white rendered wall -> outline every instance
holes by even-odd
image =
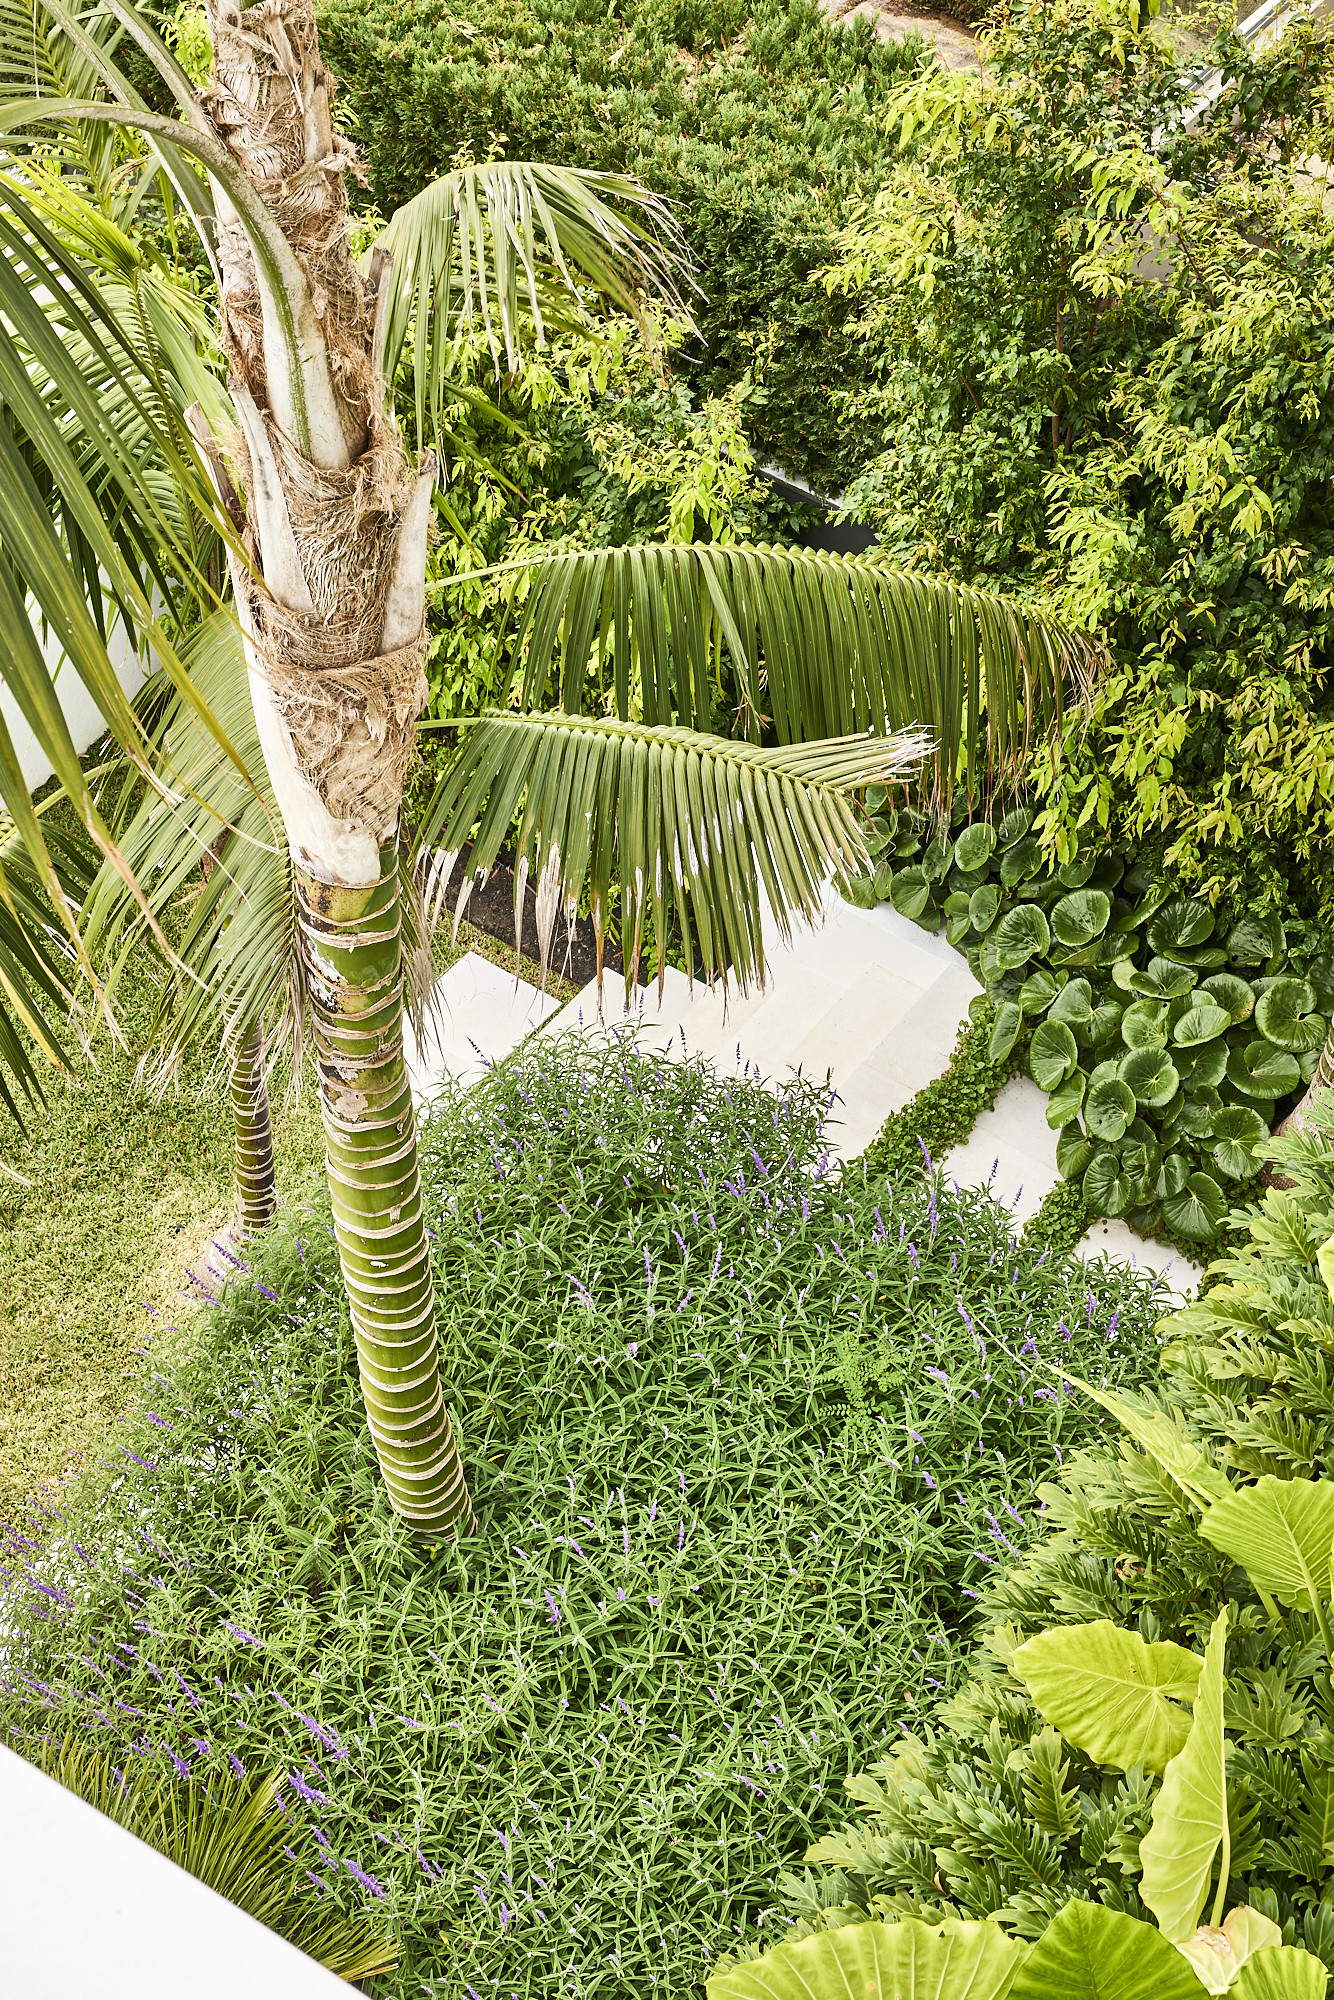
[[[331,2000],[350,1991],[343,1982],[13,1753],[0,1746],[0,1994],[7,2000],[243,2000]]]
[[[76,751],[81,755],[106,732],[106,722],[73,667],[64,660],[58,641],[48,632],[43,648]],[[11,736],[29,792],[34,791],[52,775],[52,768],[9,691],[0,687],[0,713]],[[129,648],[123,626],[118,624],[109,637],[108,654],[127,697],[132,699],[144,683],[145,675],[136,656]],[[33,625],[41,644],[40,621],[34,615]]]

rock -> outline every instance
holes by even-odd
[[[840,24],[860,19],[871,21],[881,42],[904,39],[916,33],[933,47],[937,61],[946,69],[981,72],[972,32],[958,24],[951,24],[935,16],[893,12],[879,0],[822,0],[830,19]]]

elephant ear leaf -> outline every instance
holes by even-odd
[[[1075,1900],[1067,1903],[1053,1920],[1018,1973],[1011,1991],[1011,2000],[1053,2000],[1053,1996],[1066,1995],[1079,2000],[1201,2000],[1204,1989],[1185,1959],[1162,1935],[1147,1924],[1102,1906]]]
[[[1200,1523],[1200,1532],[1209,1543],[1243,1567],[1256,1588],[1268,1592],[1284,1605],[1308,1613],[1322,1610],[1331,1587],[1331,1543],[1334,1538],[1334,1481],[1283,1480],[1267,1474],[1251,1486],[1236,1491],[1208,1508]]]
[[[1030,1947],[1013,1939],[993,1923],[948,1921],[935,1927],[914,1918],[887,1923],[872,1921],[848,1925],[792,1943],[781,1944],[762,1957],[715,1974],[706,1983],[707,2000],[848,2000],[848,1995],[967,1995],[969,2000],[1009,2000],[1017,1974],[1029,1956]]]
[[[1234,1982],[1227,1990],[1232,2000],[1324,2000],[1328,1976],[1322,1961],[1306,1951],[1292,1947],[1270,1946],[1260,1950],[1247,1960]]]
[[[1220,1917],[1230,1863],[1223,1733],[1224,1659],[1228,1613],[1225,1605],[1212,1627],[1196,1699],[1193,1726],[1182,1750],[1169,1762],[1153,1808],[1150,1829],[1140,1844],[1142,1899],[1157,1917],[1161,1933],[1174,1944],[1186,1941],[1194,1934],[1209,1888],[1214,1859],[1221,1842],[1224,1853],[1214,1922]]]
[[[1332,1237],[1317,1250],[1316,1262],[1319,1272],[1332,1298],[1334,1298],[1334,1237]]]
[[[1203,1662],[1193,1652],[1170,1642],[1146,1643],[1138,1634],[1104,1621],[1046,1631],[1027,1641],[1010,1656],[1009,1666],[1024,1682],[1043,1717],[1071,1743],[1099,1764],[1128,1769],[1136,1765],[1160,1774],[1183,1747],[1191,1730],[1191,1716],[1176,1704],[1195,1699]]]

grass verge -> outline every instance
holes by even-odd
[[[135,1085],[135,1061],[152,1024],[154,961],[145,950],[138,979],[125,981],[121,1045],[101,1026],[93,1035],[90,1055],[46,1080],[47,1110],[33,1110],[27,1136],[6,1130],[3,1158],[30,1186],[0,1174],[0,1523],[28,1523],[30,1502],[51,1492],[82,1459],[103,1449],[127,1402],[137,1352],[151,1336],[170,1338],[182,1314],[195,1309],[183,1290],[184,1275],[232,1213],[232,1125],[224,1080],[211,1076],[207,1053],[185,1061],[177,1089],[157,1100]],[[323,1137],[313,1088],[294,1098],[280,1072],[273,1089],[277,1174],[281,1197],[298,1205],[315,1197],[323,1179]],[[436,940],[441,969],[470,949],[514,972],[514,950],[465,924],[453,946],[444,927]],[[547,987],[562,1002],[577,990],[552,972]],[[525,961],[522,975],[538,984],[538,969]]]

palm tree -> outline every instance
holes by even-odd
[[[2,0],[13,78],[30,74],[35,18],[77,52],[100,86],[76,98],[4,94],[0,130],[120,127],[142,135],[151,167],[198,226],[216,275],[230,414],[212,386],[183,412],[173,385],[147,395],[128,328],[66,243],[42,234],[22,186],[8,196],[22,224],[0,267],[0,365],[20,395],[25,436],[62,496],[60,514],[0,485],[6,548],[41,608],[60,606],[65,650],[151,786],[170,867],[173,817],[204,800],[228,838],[194,926],[262,924],[247,873],[261,851],[274,922],[290,921],[313,1026],[335,1222],[372,1436],[392,1505],[416,1533],[466,1532],[472,1511],[442,1394],[412,1105],[403,1064],[405,872],[397,822],[424,686],[423,579],[437,460],[429,448],[411,464],[391,404],[401,367],[424,435],[462,328],[479,319],[511,368],[550,323],[578,316],[593,292],[630,311],[645,288],[674,299],[677,267],[669,216],[629,181],[519,162],[450,173],[398,212],[362,270],[348,257],[345,177],[356,156],[335,126],[310,0],[285,0],[242,16],[230,0],[209,0],[214,76],[199,96],[126,0],[106,0],[91,29],[56,0]],[[827,873],[846,874],[864,855],[849,792],[900,775],[921,757],[923,738],[892,733],[923,722],[938,734],[937,788],[1014,769],[1030,716],[1060,717],[1063,681],[1092,657],[1083,641],[994,597],[856,562],[773,549],[602,550],[540,562],[519,643],[533,703],[543,700],[558,653],[561,708],[482,717],[441,786],[425,833],[452,853],[475,824],[474,880],[517,820],[518,886],[535,866],[545,931],[588,881],[600,935],[615,878],[632,935],[651,919],[661,961],[669,901],[709,975],[730,961],[741,981],[763,976],[760,885],[782,926],[815,914]],[[195,784],[201,769],[167,733],[159,744],[112,684],[85,593],[109,593],[171,682],[183,724],[260,811],[270,796],[284,828],[281,850]],[[148,582],[207,595],[206,526],[224,544],[232,595],[231,712],[163,629]],[[145,886],[69,754],[56,768],[92,839],[155,924]],[[115,31],[134,40],[177,99],[179,119],[149,111],[113,62]],[[216,984],[232,981],[234,1048],[258,1017],[251,979],[274,975],[232,947]],[[142,477],[105,415],[114,395],[149,426],[160,479]],[[715,736],[712,683],[725,653],[742,694],[739,740]],[[16,276],[39,239],[43,285],[58,292],[55,328]],[[40,349],[53,392],[39,410],[23,395],[24,343]],[[38,708],[50,684],[26,652],[4,674]],[[262,785],[238,742],[242,690],[265,769]],[[613,689],[615,716],[582,712],[599,673]],[[45,856],[38,827],[23,823],[35,863]],[[74,575],[75,528],[91,553]]]

